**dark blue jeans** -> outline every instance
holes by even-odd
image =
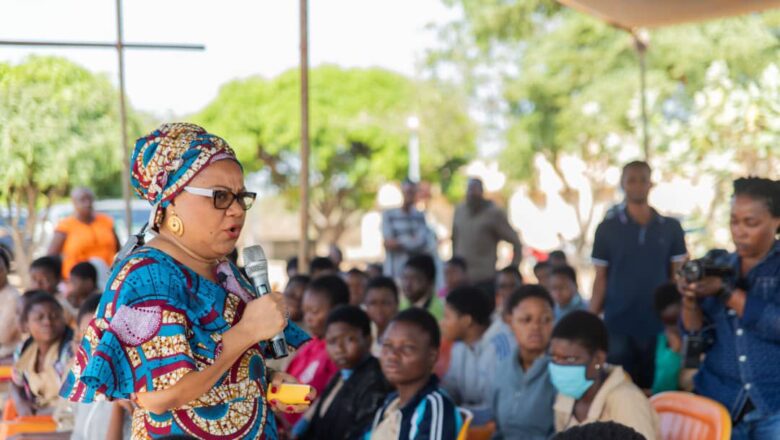
[[[609,332],[609,346],[608,361],[610,364],[622,366],[638,387],[645,389],[651,388],[654,380],[654,366],[657,337],[646,337],[642,338]]]
[[[731,440],[775,440],[780,439],[780,414],[765,416],[755,409],[746,414],[740,422],[733,427]]]

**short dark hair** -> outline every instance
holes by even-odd
[[[621,172],[621,181],[622,181],[627,171],[631,169],[641,169],[645,170],[652,175],[652,169],[648,163],[644,161],[636,161],[632,161],[624,165]]]
[[[592,354],[600,350],[608,353],[609,341],[608,332],[606,327],[602,320],[596,315],[587,311],[581,310],[577,310],[569,313],[562,318],[555,326],[552,333],[552,338],[562,339],[574,342],[580,344]]]
[[[765,204],[772,217],[776,218],[780,217],[780,181],[770,179],[755,177],[749,177],[736,179],[733,183],[734,196],[746,196]],[[775,232],[780,234],[780,228]]]
[[[551,267],[551,264],[547,261],[539,261],[534,265],[533,270],[535,273],[537,270],[549,268]]]
[[[563,250],[555,250],[551,251],[548,255],[548,262],[550,260],[549,259],[558,258],[564,261],[565,262],[567,261],[567,257]]]
[[[99,306],[101,299],[101,294],[96,293],[89,296],[82,304],[78,311],[77,319],[77,323],[81,321],[84,316],[92,314],[95,314]]]
[[[332,308],[333,307],[349,303],[350,296],[347,284],[338,275],[327,275],[314,279],[307,287],[308,291],[317,294],[323,294],[328,300]]]
[[[522,275],[517,267],[515,266],[510,265],[505,267],[498,271],[499,274],[503,273],[514,277],[519,280],[521,284],[524,282],[523,276]]]
[[[23,322],[27,322],[30,313],[33,307],[40,304],[51,304],[61,311],[63,310],[62,306],[54,296],[47,292],[40,290],[34,290],[32,291],[25,292],[23,299],[23,304],[21,320]]]
[[[568,279],[576,285],[577,285],[577,277],[576,272],[574,268],[568,265],[558,266],[552,268],[551,272],[551,276],[562,276]]]
[[[371,279],[369,281],[366,288],[366,297],[372,289],[387,289],[391,291],[394,297],[396,302],[399,302],[399,294],[397,285],[393,279],[389,277],[385,276],[379,276]]]
[[[675,304],[679,304],[683,301],[681,295],[675,283],[670,282],[661,285],[655,289],[654,296],[654,308],[659,315],[668,307]]]
[[[491,321],[491,316],[494,310],[495,306],[494,298],[489,295],[485,294],[483,290],[473,286],[464,286],[453,289],[447,296],[446,303],[462,315],[469,315],[478,324],[486,327],[490,325]]]
[[[51,256],[45,256],[34,260],[30,266],[30,270],[36,269],[45,271],[53,274],[59,279],[61,278],[62,266],[61,261],[59,257]]]
[[[349,305],[340,305],[330,312],[327,318],[326,327],[334,323],[344,323],[353,327],[361,331],[366,336],[371,336],[371,322],[369,316],[360,307]]]
[[[97,271],[94,265],[88,262],[82,262],[77,264],[71,269],[70,274],[71,277],[75,277],[83,279],[90,280],[97,285]]]
[[[334,263],[330,258],[326,257],[315,257],[310,264],[310,273],[314,273],[315,271],[330,270],[335,270],[337,269]]]
[[[294,257],[289,258],[286,263],[286,271],[295,270],[297,271],[298,267],[298,263],[299,261],[297,256],[292,256]]]
[[[632,428],[612,421],[605,422],[596,422],[572,427],[555,435],[551,440],[590,440],[594,439],[603,440],[651,440],[646,438]]]
[[[523,301],[530,298],[537,298],[546,302],[553,310],[555,306],[554,301],[547,289],[539,284],[526,284],[516,289],[506,300],[504,310],[508,313],[510,313]]]
[[[298,284],[303,284],[304,286],[308,286],[308,285],[311,281],[311,277],[307,275],[303,274],[298,274],[289,278],[288,281],[287,285]]]
[[[431,282],[434,282],[436,277],[436,270],[435,263],[432,257],[427,254],[418,254],[408,259],[404,266],[407,268],[411,268],[420,272]]]
[[[438,323],[434,317],[427,310],[416,307],[412,307],[397,314],[389,323],[409,323],[419,327],[419,329],[428,334],[430,345],[435,348],[438,349],[441,342],[441,335]]]
[[[465,270],[466,272],[468,267],[465,258],[458,256],[454,256],[449,260],[448,260],[446,264],[449,265],[453,266],[458,267],[465,272]]]
[[[357,268],[351,268],[347,273],[347,275],[354,275],[362,277],[367,278],[368,276],[365,272]]]

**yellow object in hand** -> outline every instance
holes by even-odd
[[[278,392],[273,392],[270,390],[274,387],[269,387],[269,391],[267,395],[267,401],[275,400],[286,405],[307,405],[312,403],[305,399],[310,394],[311,388],[309,385],[297,384],[282,384],[276,387]]]

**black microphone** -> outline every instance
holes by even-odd
[[[264,251],[261,246],[257,245],[247,247],[243,249],[243,256],[246,272],[252,283],[259,297],[269,294],[271,291],[268,280],[268,263]],[[286,341],[283,332],[281,332],[273,337],[269,342],[272,354],[275,359],[282,358],[288,356],[288,350]]]

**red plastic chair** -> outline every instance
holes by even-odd
[[[690,393],[673,391],[656,394],[650,398],[651,404],[659,415],[662,440],[729,440],[731,436],[732,425],[730,416],[726,408],[716,401]]]

